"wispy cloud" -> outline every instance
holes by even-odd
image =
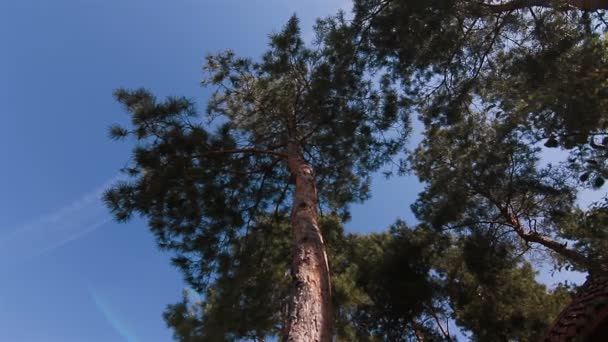
[[[101,227],[112,219],[101,200],[104,191],[121,177],[117,176],[108,180],[101,186],[81,196],[76,200],[64,206],[53,212],[11,229],[4,230],[4,234],[0,235],[0,266],[10,265],[23,260],[42,255],[79,238]]]

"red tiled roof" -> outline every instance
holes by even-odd
[[[571,302],[560,314],[547,333],[543,341],[548,342],[587,341],[591,342],[596,341],[608,341],[608,339],[597,340],[599,330],[605,331],[608,318],[608,273],[602,273],[597,275],[590,275],[587,280],[579,290]]]

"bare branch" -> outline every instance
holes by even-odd
[[[451,337],[449,332],[442,324],[439,318],[436,313],[432,310],[431,310],[430,314],[434,319],[438,327],[443,335],[446,339],[447,341],[451,341]]]
[[[584,255],[572,249],[568,248],[566,244],[558,242],[547,236],[541,234],[535,231],[527,231],[521,224],[518,218],[505,207],[499,206],[498,208],[505,218],[514,229],[518,236],[520,236],[524,241],[528,243],[530,242],[537,243],[565,257],[574,263],[590,270],[594,268],[594,264]]]
[[[283,159],[287,159],[287,154],[285,153],[267,150],[251,149],[234,149],[230,150],[222,150],[208,151],[204,153],[204,155],[225,154],[240,154],[238,153],[247,154],[258,154],[258,155],[262,154],[271,155],[279,157]]]

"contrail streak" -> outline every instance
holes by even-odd
[[[122,177],[116,176],[108,180],[101,186],[81,196],[76,200],[51,213],[12,229],[4,230],[7,232],[0,236],[0,267],[44,254],[82,237],[109,222],[111,218],[101,200],[103,192],[112,184]]]
[[[105,299],[101,296],[93,289],[89,289],[90,295],[95,305],[115,331],[127,342],[136,342],[140,341],[137,338],[127,326],[119,317],[116,312]]]

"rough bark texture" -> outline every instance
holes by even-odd
[[[288,167],[295,179],[295,188],[291,221],[293,233],[294,252],[292,264],[294,276],[294,290],[291,301],[289,319],[286,340],[290,342],[328,342],[332,340],[333,318],[331,299],[331,288],[328,261],[322,236],[319,226],[317,208],[318,199],[313,168],[302,158],[300,150],[295,143],[291,143],[288,152]]]
[[[579,290],[569,305],[561,312],[544,337],[543,342],[566,342],[579,341],[583,342],[608,341],[608,266],[594,262],[582,254],[548,237],[533,231],[527,231],[520,223],[518,218],[505,207],[498,206],[502,214],[520,237],[527,242],[538,243],[563,256],[579,266],[586,268],[589,272],[587,280]]]
[[[543,341],[548,342],[585,341],[593,342],[608,341],[608,273],[591,273],[585,283],[574,297],[569,306],[565,308],[552,325],[545,337]]]

